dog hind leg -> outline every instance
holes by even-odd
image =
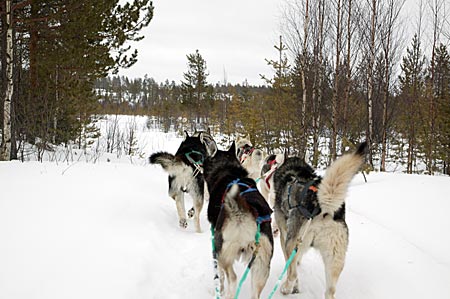
[[[184,196],[183,192],[179,191],[179,192],[172,193],[171,196],[175,201],[178,215],[179,221],[179,226],[182,228],[187,228],[187,222],[185,209],[184,200]]]
[[[336,285],[339,277],[343,269],[345,259],[347,244],[342,244],[341,240],[333,240],[332,246],[325,248],[319,248],[320,252],[322,256],[325,268],[326,282],[326,286],[325,299],[335,299],[334,295],[336,290]]]
[[[261,241],[259,250],[253,265],[251,269],[252,283],[252,295],[251,299],[259,299],[262,291],[266,283],[269,276],[270,270],[270,262],[273,251],[272,245],[267,237],[262,237],[260,241]]]
[[[301,247],[296,254],[288,268],[286,281],[283,283],[280,290],[282,294],[286,295],[291,294],[299,293],[297,266],[299,264],[304,253],[304,248]],[[286,247],[286,254],[288,255],[288,259],[294,249],[296,240],[288,240]]]
[[[194,205],[192,209],[194,210],[194,214],[193,215],[197,234],[202,232],[200,224],[200,213],[202,209],[204,200],[203,201],[203,197],[200,195],[196,195],[193,199],[193,203]]]
[[[224,270],[227,282],[227,286],[225,289],[226,292],[225,297],[227,299],[233,299],[235,295],[237,286],[237,276],[233,268],[233,264],[228,264],[227,266],[223,268]]]
[[[289,253],[286,252],[286,243],[287,229],[287,225],[286,220],[283,213],[277,209],[275,208],[274,212],[275,216],[273,220],[276,220],[278,228],[280,233],[280,241],[281,247],[286,261],[289,257]]]

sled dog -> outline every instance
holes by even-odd
[[[267,202],[258,191],[254,180],[248,177],[248,172],[240,163],[236,157],[236,150],[234,142],[228,151],[215,150],[204,161],[204,175],[210,195],[208,207],[208,219],[211,225],[218,264],[221,293],[227,298],[234,298],[237,287],[237,277],[232,264],[237,260],[241,260],[247,264],[251,271],[252,299],[259,299],[269,275],[271,258],[273,254],[273,239],[270,221],[272,211]],[[226,287],[224,284],[226,278]]]
[[[260,176],[257,182],[257,185],[260,192],[272,208],[274,207],[275,203],[274,179],[274,174],[275,172],[285,160],[285,155],[280,153],[268,155],[264,160],[263,167],[262,167]],[[279,230],[276,219],[272,219],[272,230],[274,236],[278,236]]]
[[[266,157],[263,164],[258,182],[258,188],[263,196],[269,203],[271,207],[274,207],[275,201],[275,194],[273,186],[274,186],[274,173],[281,165],[284,162],[285,158],[284,154],[278,153],[276,154],[271,154]]]
[[[185,137],[174,156],[167,152],[158,152],[151,155],[149,159],[151,164],[160,164],[168,174],[169,190],[169,196],[175,200],[179,221],[179,226],[183,228],[187,228],[187,223],[184,200],[184,193],[188,193],[193,198],[193,206],[188,213],[188,217],[194,217],[195,227],[197,232],[201,232],[200,220],[199,216],[203,206],[204,200],[204,177],[202,173],[202,167],[204,160],[207,156],[208,151],[213,151],[217,146],[208,129],[207,133],[203,131],[195,132],[191,137],[185,130]]]
[[[248,178],[249,177],[255,180],[260,177],[261,169],[262,168],[264,159],[266,155],[262,150],[255,148],[252,144],[250,140],[250,136],[248,134],[247,137],[242,138],[238,136],[236,140],[236,150],[237,148],[236,154],[243,167],[249,172]]]
[[[345,198],[349,183],[360,168],[364,160],[364,155],[367,143],[360,144],[356,152],[344,155],[332,163],[326,171],[323,178],[316,175],[313,169],[301,159],[297,157],[287,158],[274,174],[275,202],[274,213],[280,232],[280,242],[286,261],[296,247],[298,251],[288,269],[286,281],[280,287],[283,294],[299,293],[297,268],[305,251],[311,247],[318,249],[322,256],[325,268],[326,284],[325,299],[334,299],[336,284],[344,265],[345,257],[348,244],[348,230],[345,220]]]

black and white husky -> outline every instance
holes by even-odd
[[[199,216],[203,206],[204,200],[204,178],[202,172],[203,163],[209,151],[214,151],[216,148],[216,144],[209,132],[195,132],[191,137],[185,130],[185,137],[178,149],[175,155],[165,152],[158,152],[151,155],[149,159],[151,164],[160,164],[169,175],[169,196],[175,200],[178,214],[180,227],[187,228],[187,223],[184,200],[184,193],[189,193],[193,200],[193,206],[188,213],[189,217],[194,217],[195,227],[197,232],[201,232],[200,220]]]
[[[233,144],[228,151],[216,151],[206,158],[204,164],[204,174],[210,195],[208,210],[208,219],[211,224],[214,237],[215,253],[217,257],[221,287],[221,293],[225,293],[226,298],[234,298],[237,287],[237,278],[232,265],[237,259],[249,264],[251,271],[252,299],[258,299],[268,279],[270,268],[270,263],[273,253],[273,239],[270,221],[271,209],[256,187],[255,181],[248,177],[248,173],[236,158],[235,144]],[[225,277],[227,282],[226,289],[224,283]]]
[[[366,143],[362,143],[356,152],[344,155],[332,163],[325,173],[323,178],[317,176],[312,168],[301,159],[297,157],[287,158],[274,174],[275,202],[275,216],[280,232],[280,241],[283,252],[287,260],[296,247],[298,251],[288,269],[287,277],[281,288],[283,294],[299,293],[297,273],[297,266],[306,250],[313,247],[320,251],[325,266],[326,284],[325,299],[334,299],[336,284],[344,265],[345,257],[348,244],[348,230],[345,220],[345,201],[348,185],[363,163]]]

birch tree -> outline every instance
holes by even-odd
[[[387,0],[387,5],[384,12],[383,21],[381,32],[381,42],[383,51],[384,65],[384,86],[382,114],[382,121],[381,160],[380,171],[386,171],[387,142],[388,126],[388,112],[391,89],[391,84],[396,56],[399,50],[399,45],[402,41],[401,40],[396,32],[402,31],[398,28],[399,16],[400,12],[405,2],[406,1]]]
[[[374,129],[373,111],[374,79],[374,68],[376,56],[376,32],[377,28],[378,8],[378,0],[371,0],[370,11],[371,18],[370,25],[370,33],[368,57],[367,74],[368,81],[367,96],[367,115],[368,125],[367,129],[368,133],[368,161],[373,168],[373,155]]]
[[[0,152],[0,160],[6,161],[10,160],[11,154],[11,139],[12,135],[11,130],[11,113],[13,90],[13,40],[12,17],[12,13],[11,4],[12,0],[6,0],[6,20],[5,24],[6,28],[6,49],[5,53],[6,57],[6,89],[3,108],[3,123],[2,146]]]
[[[335,28],[336,32],[335,39],[335,62],[333,92],[332,100],[331,107],[332,105],[331,122],[330,155],[331,162],[335,160],[337,155],[337,136],[338,132],[337,117],[337,112],[339,96],[340,65],[341,63],[342,39],[342,27],[343,9],[342,0],[338,0],[335,2],[336,8],[335,6],[336,11]]]

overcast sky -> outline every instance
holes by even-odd
[[[146,74],[159,82],[163,82],[167,79],[179,83],[183,78],[183,73],[187,71],[187,55],[194,53],[197,48],[206,62],[209,73],[208,82],[214,84],[225,80],[229,83],[242,83],[246,80],[253,85],[261,85],[265,82],[260,78],[260,74],[264,74],[271,78],[273,74],[272,69],[267,64],[265,59],[277,59],[278,54],[274,46],[279,41],[281,7],[285,0],[153,0],[154,9],[154,16],[148,27],[143,30],[144,39],[134,45],[139,51],[138,61],[131,69],[123,70],[119,73],[131,78],[142,77]],[[406,0],[402,13],[402,18],[406,24],[405,46],[410,46],[412,34],[416,27],[418,0]],[[427,43],[423,40],[425,48]]]
[[[241,83],[247,80],[251,84],[260,85],[264,83],[259,74],[271,75],[271,68],[266,64],[265,59],[276,59],[277,53],[273,46],[277,42],[279,33],[279,19],[281,0],[153,0],[154,9],[154,16],[148,27],[143,30],[144,39],[135,45],[139,52],[138,61],[134,66],[129,69],[121,71],[120,74],[133,78],[142,77],[146,74],[161,83],[167,79],[174,80],[178,83],[182,80],[183,73],[187,71],[187,60],[186,55],[194,53],[197,48],[205,60],[209,74],[208,83],[223,82],[225,75],[229,83]]]

